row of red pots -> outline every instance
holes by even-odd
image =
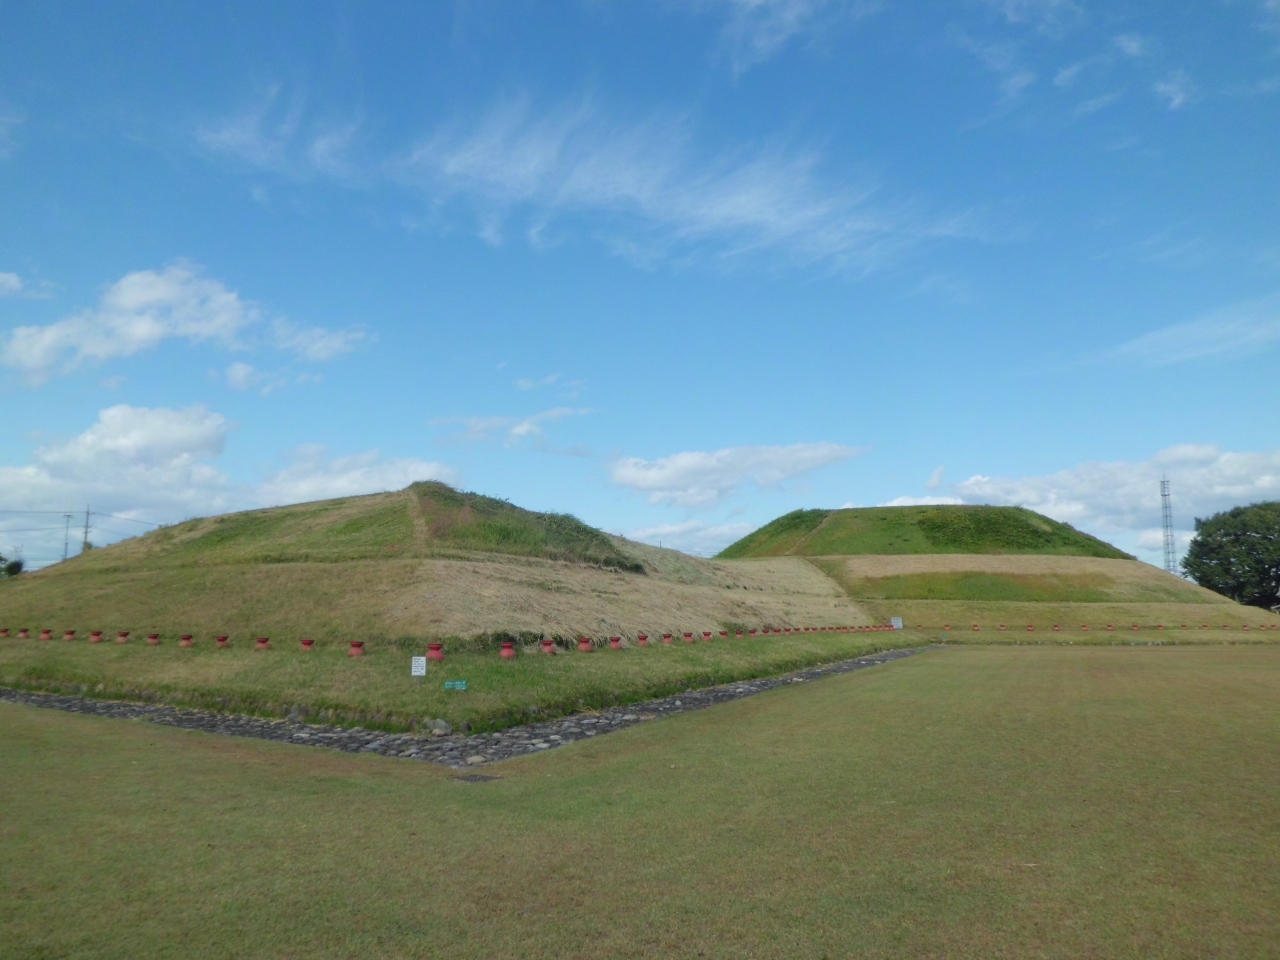
[[[1062,625],[1056,624],[1051,627],[1053,632],[1060,632],[1064,629]],[[1105,630],[1113,633],[1116,629],[1114,624],[1106,624]],[[1089,632],[1090,628],[1088,624],[1082,624],[1079,629],[1083,632]],[[1130,628],[1133,632],[1139,631],[1142,627],[1133,623]],[[1029,623],[1026,628],[1027,632],[1034,632],[1036,627]],[[982,630],[978,624],[972,624],[972,630],[976,632]],[[1250,631],[1250,625],[1246,624],[1239,627],[1244,631]],[[1165,628],[1164,624],[1159,624],[1154,628],[1162,632]],[[997,628],[1001,631],[1007,630],[1006,625],[1000,623]],[[947,624],[943,626],[943,631],[951,631],[951,625]],[[1272,624],[1269,629],[1274,630],[1280,628],[1279,624]],[[1222,630],[1230,630],[1232,626],[1223,624]],[[1267,625],[1259,625],[1257,629],[1262,630],[1268,629]],[[1200,629],[1210,629],[1210,625],[1202,624]],[[1179,626],[1184,630],[1189,629],[1185,623]]]

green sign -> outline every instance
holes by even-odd
[[[465,691],[467,688],[467,680],[448,680],[444,682],[444,690],[458,690]]]

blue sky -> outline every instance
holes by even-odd
[[[1183,543],[1194,516],[1280,494],[1276,361],[1280,351],[1280,2],[1137,3],[1078,0],[965,0],[896,4],[859,0],[584,0],[577,2],[95,4],[44,0],[8,4],[0,63],[0,510],[0,553],[19,547],[34,565],[62,555],[61,511],[94,510],[97,543],[193,515],[385,489],[432,477],[538,509],[571,512],[610,531],[706,554],[793,508],[920,501],[1024,503],[1158,561],[1160,476],[1169,476]]]

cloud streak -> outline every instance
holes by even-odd
[[[928,214],[915,202],[889,200],[869,177],[862,184],[835,183],[822,175],[823,159],[818,152],[775,143],[708,151],[695,148],[688,118],[664,116],[628,123],[609,118],[588,102],[537,111],[523,98],[504,103],[479,116],[442,125],[380,161],[358,162],[349,156],[353,135],[336,138],[323,164],[316,160],[315,135],[278,95],[240,117],[203,127],[201,146],[265,170],[300,179],[325,178],[346,184],[393,184],[430,202],[432,223],[445,223],[459,215],[474,221],[476,234],[496,246],[517,234],[535,246],[577,235],[595,238],[617,253],[648,265],[669,258],[729,261],[763,252],[782,253],[799,265],[823,264],[838,270],[864,273],[880,269],[923,244],[942,240],[983,238],[986,229],[974,213]]]
[[[1112,360],[1136,362],[1154,366],[1162,366],[1207,359],[1235,359],[1257,354],[1272,347],[1280,338],[1280,293],[1262,298],[1234,304],[1191,321],[1173,325],[1139,336],[1109,351],[1105,356]]]

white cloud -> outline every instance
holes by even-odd
[[[1145,56],[1150,50],[1150,44],[1147,39],[1135,34],[1126,34],[1114,37],[1115,45],[1124,55],[1135,58]]]
[[[931,473],[925,486],[931,490],[936,490],[941,486],[945,468],[940,465]]]
[[[50,325],[17,327],[0,346],[0,363],[20,371],[40,383],[58,369],[66,373],[87,362],[99,362],[152,349],[168,338],[180,338],[195,342],[214,341],[232,347],[238,334],[257,318],[257,310],[219,282],[202,276],[197,267],[179,262],[161,271],[148,270],[131,273],[109,286],[96,307]]]
[[[325,328],[300,326],[284,319],[278,319],[272,324],[276,345],[279,349],[292,352],[304,359],[315,362],[324,362],[353,351],[358,344],[371,338],[362,328],[356,327],[340,330],[330,330]]]
[[[262,506],[399,489],[416,480],[437,479],[455,483],[459,475],[445,464],[412,458],[384,459],[376,451],[331,458],[323,447],[309,446],[295,451],[286,467],[262,481],[235,483],[213,464],[223,453],[231,428],[226,418],[199,405],[184,409],[144,408],[121,404],[100,411],[98,421],[79,435],[39,446],[27,466],[0,466],[0,484],[7,510],[83,512],[87,504],[97,513],[128,518],[94,517],[91,539],[100,544],[145,531],[148,526],[128,521],[172,522],[191,517]],[[27,531],[37,525],[30,516],[0,515],[0,551],[22,543],[29,558],[46,561],[62,555],[61,518],[40,525],[58,529]]]
[[[502,438],[505,446],[512,447],[527,438],[532,438],[538,447],[549,452],[580,453],[576,450],[557,451],[547,446],[542,425],[575,416],[589,415],[592,411],[587,408],[562,407],[546,410],[526,417],[502,416],[483,416],[438,418],[429,422],[433,426],[461,425],[463,429],[461,433],[455,435],[450,439],[467,442],[480,442]]]
[[[200,266],[181,260],[161,270],[141,270],[126,275],[106,288],[96,307],[46,325],[19,326],[0,342],[0,364],[19,371],[34,383],[42,383],[55,373],[68,373],[88,363],[98,363],[147,351],[172,338],[197,343],[212,342],[227,349],[248,349],[241,337],[260,320],[260,309],[217,280],[204,276]],[[358,343],[371,338],[362,328],[335,330],[297,325],[280,317],[271,327],[276,348],[313,362],[329,360],[353,350]],[[0,296],[22,291],[28,287],[16,274],[0,274]]]
[[[1000,78],[1000,88],[1003,100],[1009,102],[1017,100],[1037,79],[1035,72],[1026,66],[1022,58],[1020,44],[1012,42],[991,42],[977,40],[963,34],[956,34],[955,38],[960,47],[974,56],[991,72]]]
[[[554,385],[559,379],[560,374],[553,374],[538,380],[523,378],[515,381],[516,388],[523,391],[528,391],[542,387]]]
[[[237,498],[228,478],[209,463],[222,453],[230,427],[224,417],[197,405],[183,410],[135,407],[122,404],[101,410],[97,422],[78,436],[40,446],[28,466],[0,466],[0,484],[7,510],[82,512],[88,504],[97,512],[153,521],[168,520],[231,508]],[[62,555],[62,530],[50,531],[41,536],[6,532],[31,525],[31,517],[10,514],[0,517],[0,536],[7,546],[22,543],[33,560],[50,560]],[[145,532],[146,526],[127,522],[95,520],[94,542]]]
[[[296,449],[291,464],[253,489],[252,496],[260,505],[278,505],[402,489],[415,481],[436,480],[452,483],[459,481],[457,472],[444,464],[412,458],[382,460],[377,450],[349,456],[330,458],[325,448],[317,445],[309,445]]]
[[[1181,530],[1191,529],[1193,517],[1202,517],[1233,506],[1280,497],[1280,450],[1253,452],[1225,452],[1215,445],[1185,445],[1169,447],[1147,461],[1091,462],[1049,475],[1018,478],[1000,478],[977,475],[956,485],[954,489],[964,502],[1021,505],[1107,538],[1117,534],[1126,535],[1136,547],[1142,533],[1161,530],[1159,481],[1166,476],[1171,482],[1175,523]]]
[[[286,384],[286,379],[277,374],[273,374],[262,371],[243,361],[235,361],[227,367],[223,375],[228,385],[234,389],[245,391],[256,391],[265,396]],[[301,377],[299,382],[303,382]]]
[[[1177,110],[1188,104],[1194,99],[1196,92],[1195,86],[1189,75],[1183,70],[1178,69],[1173,71],[1162,80],[1155,83],[1152,88],[1155,93],[1166,100],[1170,110]]]
[[[1106,355],[1109,359],[1134,361],[1154,365],[1166,365],[1208,358],[1237,358],[1252,355],[1267,349],[1280,339],[1280,293],[1239,303],[1214,311],[1195,320],[1173,325],[1142,335],[1111,350]]]
[[[478,236],[500,245],[511,232],[538,246],[549,233],[568,237],[565,218],[575,218],[574,228],[608,246],[613,252],[650,265],[678,253],[684,258],[706,256],[724,261],[765,251],[784,252],[799,264],[822,264],[859,273],[877,269],[924,243],[944,239],[977,239],[985,230],[973,213],[926,214],[915,203],[880,200],[874,183],[833,182],[820,174],[822,159],[817,151],[790,148],[777,143],[710,151],[695,149],[687,117],[659,116],[637,124],[613,121],[587,103],[537,113],[523,100],[506,103],[480,116],[441,126],[389,160],[365,162],[356,175],[337,177],[314,161],[311,136],[292,105],[275,118],[276,98],[239,118],[207,126],[200,134],[202,145],[262,168],[302,179],[325,177],[343,182],[388,182],[425,196],[431,205],[430,223],[443,225],[458,214],[474,220]]]
[[[726,547],[756,529],[755,525],[747,523],[735,523],[714,525],[698,521],[689,521],[684,523],[652,526],[635,530],[628,534],[630,539],[663,547],[676,549],[699,556],[710,556],[718,553]]]
[[[962,499],[954,497],[929,495],[921,497],[902,496],[878,505],[887,507],[902,506],[947,505],[956,505],[964,503]]]
[[[876,12],[883,5],[877,0],[703,0],[698,6],[727,8],[730,18],[722,37],[736,73],[741,73],[753,66],[771,58],[796,37],[814,34],[841,19],[858,19]]]
[[[1083,8],[1073,0],[987,0],[988,5],[997,10],[1010,25],[1028,25],[1043,33],[1053,36],[1059,36],[1082,21],[1085,15]]]
[[[803,475],[819,468],[846,460],[863,451],[834,443],[802,443],[788,446],[758,446],[730,448],[709,452],[684,452],[651,461],[633,457],[620,459],[609,465],[610,478],[615,484],[647,494],[651,503],[691,508],[707,508],[715,505],[749,481],[763,487],[773,487],[785,480]]]

